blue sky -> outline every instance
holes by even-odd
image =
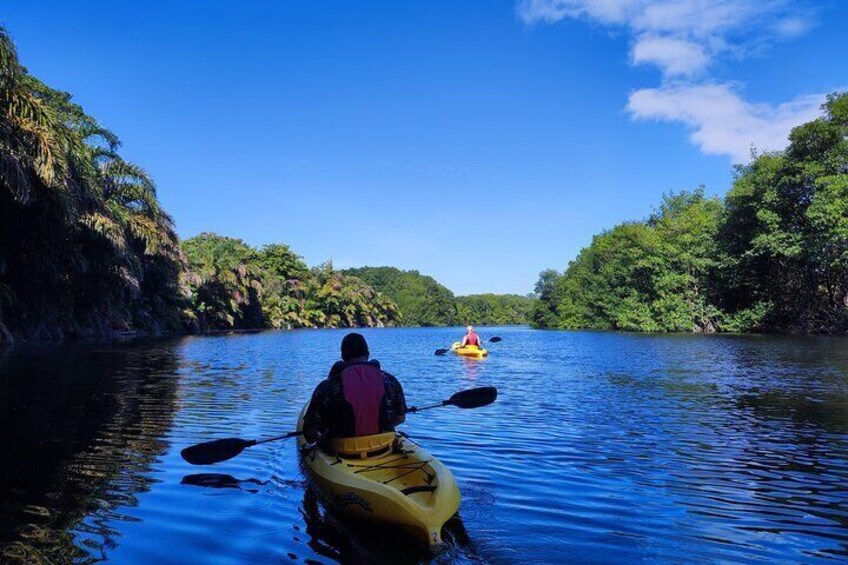
[[[343,1],[94,3],[45,0],[37,2],[3,2],[0,19],[15,38],[23,63],[48,84],[66,91],[123,139],[125,156],[147,168],[158,182],[160,198],[175,219],[181,238],[210,230],[254,243],[286,242],[312,265],[330,259],[338,266],[391,265],[430,274],[456,292],[529,292],[542,268],[563,268],[602,228],[647,215],[666,192],[705,184],[710,194],[724,194],[732,181],[732,163],[744,159],[752,142],[760,149],[780,149],[789,128],[814,116],[823,95],[848,84],[848,62],[844,41],[848,2],[785,0],[576,0],[360,2]]]

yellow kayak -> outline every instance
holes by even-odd
[[[467,357],[476,358],[482,358],[488,356],[488,351],[485,349],[477,346],[471,345],[460,348],[461,342],[454,342],[451,348],[456,354]]]
[[[394,526],[404,530],[428,545],[442,544],[441,531],[444,523],[457,512],[460,502],[460,494],[454,478],[447,467],[414,442],[394,432],[367,436],[332,440],[333,455],[313,444],[308,444],[302,434],[297,440],[303,463],[311,480],[325,501],[338,511],[351,517]],[[301,431],[306,410],[305,406],[298,420],[297,430]]]

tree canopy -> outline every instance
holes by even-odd
[[[530,323],[530,317],[535,301],[534,297],[511,294],[488,294],[481,294],[461,296],[456,298],[458,322],[462,325],[470,324],[487,325],[524,325]]]
[[[204,233],[181,243],[190,268],[185,275],[191,302],[186,314],[199,329],[226,329],[381,326],[397,324],[401,319],[397,308],[392,301],[358,278],[334,270],[330,262],[311,269],[287,245],[275,244],[256,249],[241,240],[209,233]]]

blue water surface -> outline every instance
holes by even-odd
[[[495,405],[475,410],[444,408],[409,416],[403,429],[453,470],[463,495],[459,518],[447,526],[448,549],[434,556],[399,535],[347,522],[325,511],[307,485],[291,440],[258,446],[229,461],[200,469],[182,461],[178,451],[193,443],[223,437],[261,438],[293,430],[298,412],[337,356],[343,329],[270,332],[122,343],[17,348],[0,357],[0,410],[3,456],[0,466],[0,561],[13,563],[113,561],[117,563],[404,562],[519,563],[831,563],[848,560],[848,339],[815,337],[657,335],[541,331],[514,327],[480,329],[484,337],[503,336],[482,362],[432,354],[461,336],[461,329],[363,329],[375,357],[404,384],[409,404],[427,404],[474,386],[495,385],[501,393]]]

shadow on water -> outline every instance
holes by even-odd
[[[135,506],[136,495],[150,489],[154,481],[148,473],[167,446],[161,438],[171,426],[176,408],[175,347],[172,342],[160,342],[155,346],[107,345],[15,350],[0,360],[0,432],[2,436],[2,461],[0,467],[0,560],[4,563],[58,563],[105,558],[110,548],[116,546],[120,534],[104,524],[120,507]],[[72,528],[86,533],[69,534]]]
[[[181,484],[209,488],[222,488],[237,489],[252,493],[260,492],[256,486],[265,486],[269,484],[269,480],[261,481],[255,478],[241,479],[237,479],[231,475],[227,474],[207,473],[201,473],[197,474],[187,475],[181,480]]]

